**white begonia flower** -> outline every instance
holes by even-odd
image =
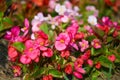
[[[95,16],[91,15],[88,17],[88,23],[90,23],[92,25],[96,25],[97,23],[97,18]]]
[[[65,6],[66,5],[63,5],[57,4],[55,8],[55,10],[59,15],[63,15],[66,11],[67,10]]]
[[[35,40],[35,36],[33,32],[31,35],[31,39]]]

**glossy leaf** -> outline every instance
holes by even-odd
[[[49,71],[49,75],[50,73],[53,77],[62,78],[63,76],[63,74],[59,71],[54,69],[50,69]]]
[[[23,52],[24,48],[25,50],[25,45],[21,42],[14,42],[13,45],[18,51]]]
[[[7,22],[7,23],[12,25],[13,23],[11,19],[7,17],[5,17],[4,19],[3,17],[3,22]]]
[[[99,75],[101,74],[100,71],[96,70],[94,73],[93,71],[92,78],[91,80],[97,80]]]
[[[44,24],[40,25],[40,30],[41,30],[47,34],[49,34],[49,29],[47,24],[46,23],[42,23]]]
[[[44,68],[37,69],[31,76],[32,77],[36,77],[41,75],[45,73],[46,72],[46,68],[42,67]]]

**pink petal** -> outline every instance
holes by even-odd
[[[32,61],[31,60],[27,55],[22,55],[20,58],[20,62],[24,64],[28,64]]]
[[[73,74],[74,76],[80,79],[84,78],[83,77],[82,74],[81,74],[78,72],[74,71]]]
[[[61,41],[56,41],[55,44],[55,48],[60,51],[65,50],[66,49],[66,45],[65,44],[60,42]]]

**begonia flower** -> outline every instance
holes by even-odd
[[[84,52],[89,46],[88,41],[87,41],[83,39],[80,43],[79,41],[79,44],[81,52]]]
[[[21,67],[17,65],[13,66],[12,67],[14,73],[15,78],[16,77],[21,75]]]
[[[100,43],[99,39],[94,39],[91,44],[94,48],[98,49],[101,48],[101,41]]]
[[[97,18],[95,16],[91,15],[88,17],[88,23],[89,23],[94,26],[97,25]]]
[[[60,33],[58,37],[56,39],[55,44],[55,48],[60,51],[65,50],[67,47],[70,41],[69,35],[66,33]]]

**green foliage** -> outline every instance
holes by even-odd
[[[100,56],[98,60],[99,60],[102,66],[109,68],[110,66],[110,65],[114,64],[109,60],[108,59],[106,56]]]
[[[53,76],[54,77],[58,78],[62,78],[63,76],[63,74],[59,71],[55,69],[50,69],[49,72],[49,74]]]
[[[42,23],[40,26],[40,30],[41,30],[47,34],[49,34],[49,29],[47,23]]]
[[[18,51],[23,52],[24,48],[25,50],[25,45],[21,42],[14,42],[13,45]]]

